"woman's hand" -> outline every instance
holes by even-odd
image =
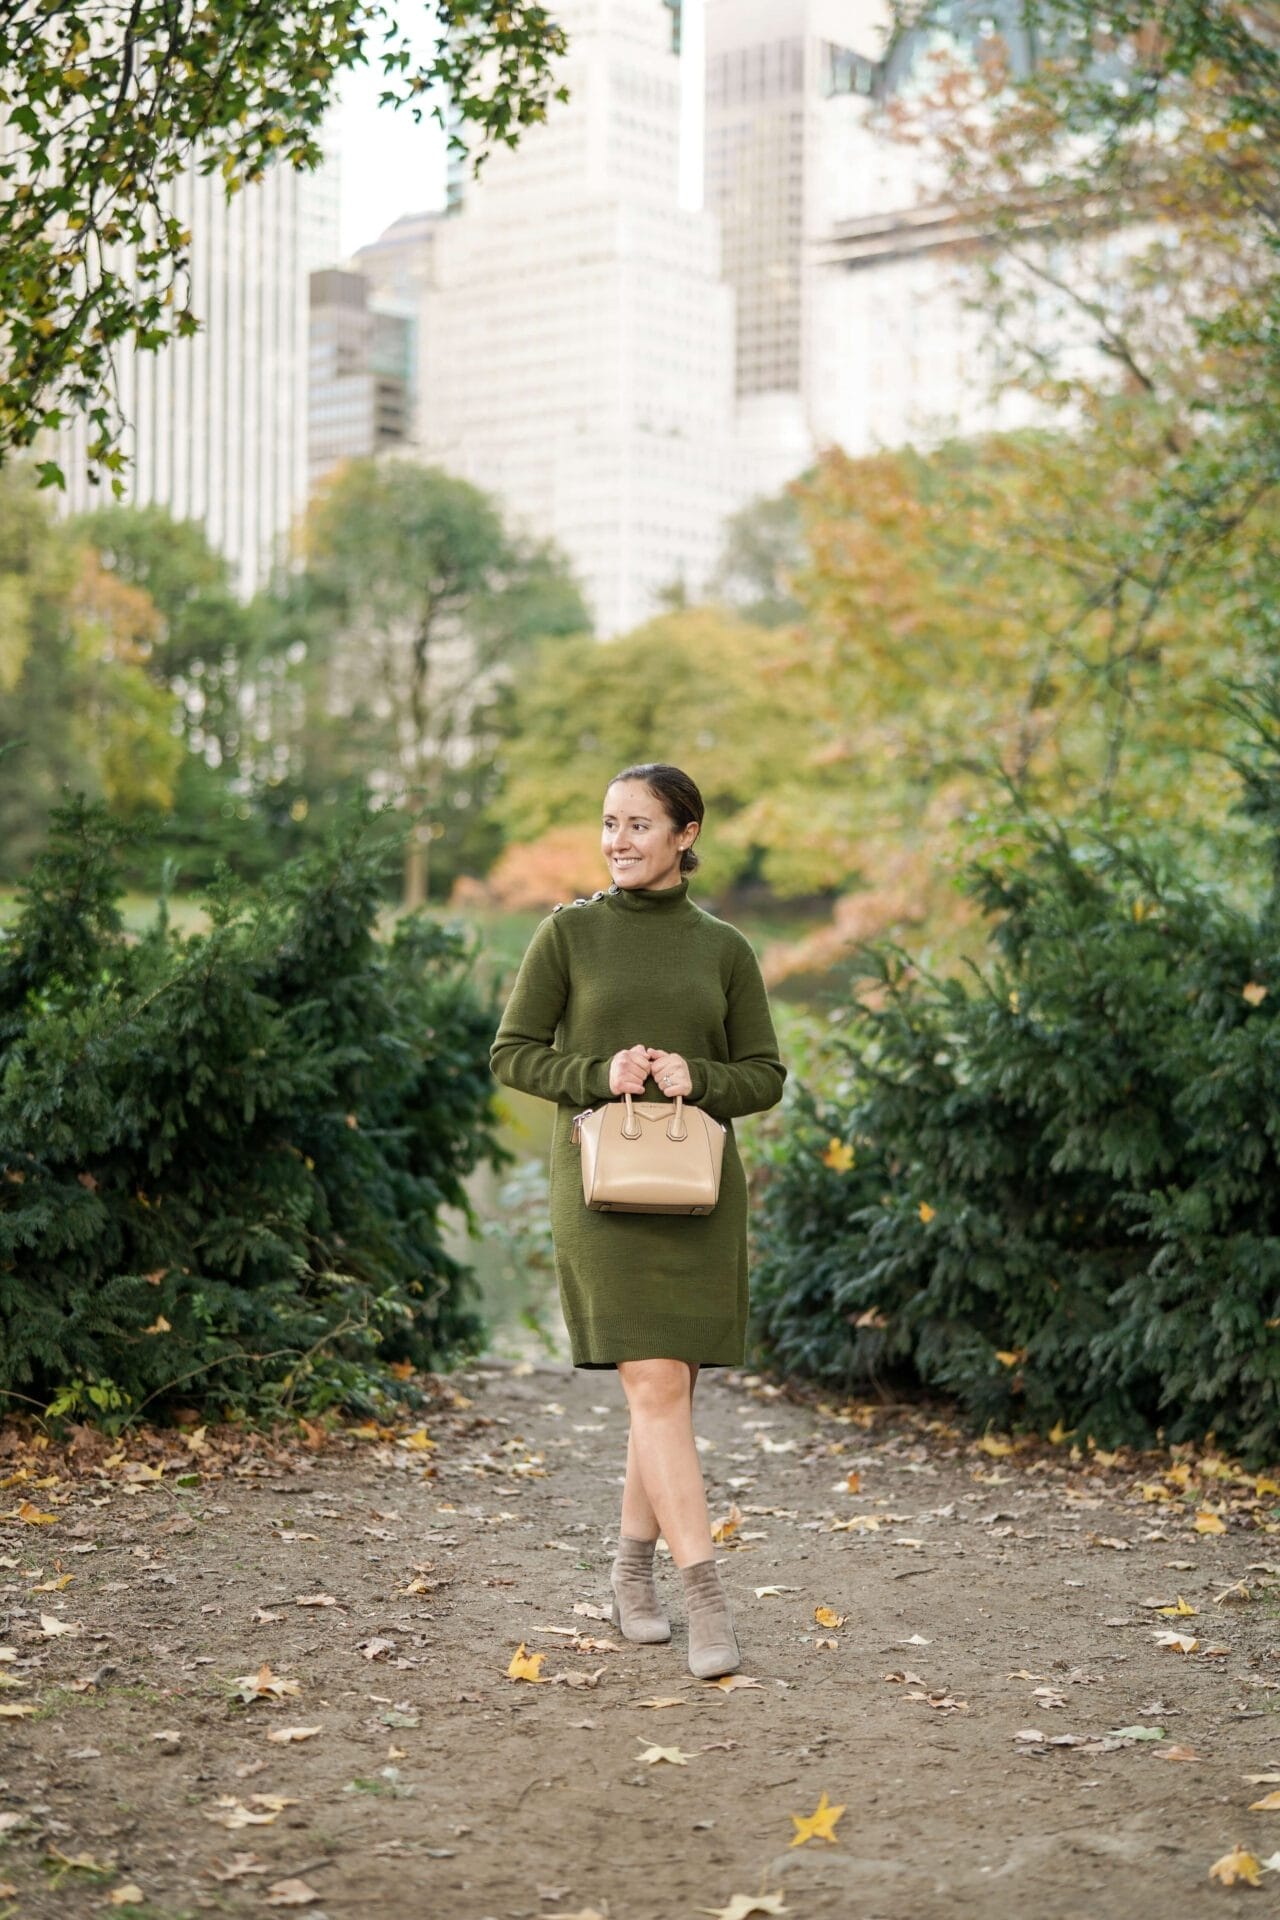
[[[689,1069],[683,1056],[673,1052],[650,1048],[647,1052],[650,1071],[666,1097],[673,1099],[677,1096],[692,1097],[692,1084]]]
[[[614,1055],[610,1063],[609,1082],[611,1092],[618,1097],[625,1094],[639,1095],[643,1093],[650,1067],[650,1049],[638,1044],[628,1049],[621,1050]]]

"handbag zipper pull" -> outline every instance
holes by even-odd
[[[573,1118],[571,1129],[571,1144],[581,1146],[581,1124],[594,1110],[589,1108],[580,1113],[576,1114]]]

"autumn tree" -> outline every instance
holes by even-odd
[[[731,515],[725,527],[721,559],[713,585],[715,595],[755,625],[769,627],[783,625],[798,619],[802,610],[794,592],[794,577],[804,562],[804,542],[800,511],[794,491],[789,489],[751,501]]]
[[[585,631],[590,619],[565,567],[550,550],[518,538],[506,530],[496,504],[478,489],[437,469],[398,459],[348,462],[314,498],[306,523],[307,590],[326,636],[314,647],[312,698],[323,728],[355,732],[373,788],[398,799],[414,821],[406,849],[404,904],[415,907],[427,897],[429,843],[445,834],[447,812],[468,810],[486,784],[512,672],[536,636]]]
[[[808,556],[789,576],[804,615],[793,631],[790,676],[809,701],[815,738],[784,793],[766,791],[735,827],[787,842],[796,861],[847,873],[857,852],[871,887],[898,903],[905,885],[935,922],[957,858],[954,823],[998,818],[1003,800],[1121,824],[1157,820],[1200,865],[1231,873],[1239,840],[1223,764],[1222,682],[1263,675],[1276,652],[1280,379],[1275,210],[1280,203],[1279,43],[1260,10],[1187,4],[1154,17],[1149,8],[1015,3],[985,12],[916,6],[901,13],[897,61],[916,48],[914,84],[887,97],[879,127],[921,149],[921,180],[987,241],[955,258],[1009,382],[1036,404],[1037,430],[853,459],[832,451],[796,490]]]
[[[260,606],[245,603],[233,592],[229,563],[212,548],[203,529],[197,523],[177,521],[164,507],[115,505],[76,517],[70,524],[72,532],[96,552],[103,569],[122,582],[146,593],[160,617],[147,660],[151,675],[178,698],[188,749],[214,767],[235,768],[241,745],[245,697],[253,677],[263,626]]]
[[[108,801],[125,817],[170,805],[184,753],[174,698],[152,675],[148,667],[163,621],[148,593],[105,569],[91,548],[53,521],[29,470],[16,469],[0,477],[0,607],[3,611],[0,669],[0,799],[6,823],[3,860],[10,875],[18,871],[43,832],[49,811],[71,785]]]
[[[119,420],[113,393],[113,359],[122,343],[149,350],[200,328],[187,285],[190,236],[174,213],[168,188],[187,168],[221,175],[229,196],[262,177],[272,163],[310,170],[322,160],[321,127],[344,71],[371,63],[385,76],[384,105],[448,122],[451,141],[482,165],[486,152],[544,117],[566,39],[546,7],[533,0],[427,0],[437,42],[426,61],[415,59],[403,9],[377,0],[322,0],[265,7],[244,0],[78,0],[0,0],[0,303],[5,335],[0,357],[0,460],[73,412],[87,414],[93,429],[89,456],[120,491]],[[53,462],[40,468],[46,483],[61,478]]]
[[[716,825],[700,850],[700,884],[715,892],[760,869],[782,893],[806,890],[809,869],[770,833],[769,806],[801,774],[809,723],[802,696],[793,699],[787,670],[791,644],[722,610],[702,608],[668,613],[609,641],[570,640],[546,646],[515,689],[512,734],[502,756],[503,784],[493,810],[510,844],[491,877],[499,896],[527,903],[527,881],[536,872],[546,899],[599,873],[599,818],[605,783],[624,765],[656,758],[687,766],[697,779]]]
[[[1086,0],[1020,0],[970,30],[965,58],[937,52],[932,80],[885,108],[883,127],[923,147],[948,199],[987,240],[973,289],[1005,367],[1004,375],[1077,441],[1102,447],[1099,480],[1122,473],[1117,515],[1096,482],[1081,489],[1084,540],[1056,538],[1063,579],[1074,582],[1076,617],[1085,625],[1102,615],[1108,640],[1095,654],[1094,677],[1108,742],[1104,776],[1116,777],[1164,604],[1188,586],[1218,600],[1267,652],[1276,644],[1274,543],[1268,532],[1245,530],[1273,515],[1280,456],[1280,25],[1272,8],[1194,0],[1159,9],[1125,0],[1101,10]],[[900,7],[899,27],[914,35],[955,21],[953,8]],[[1020,33],[1033,56],[1027,64],[1011,58],[1010,35]]]

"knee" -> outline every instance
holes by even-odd
[[[690,1373],[686,1362],[669,1359],[652,1359],[624,1363],[623,1381],[630,1411],[642,1417],[658,1417],[682,1410],[688,1411],[690,1400]]]

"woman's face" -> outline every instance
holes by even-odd
[[[606,792],[602,824],[602,850],[613,880],[622,889],[675,886],[680,882],[680,854],[697,838],[697,825],[691,825],[678,832],[659,799],[641,780],[626,780],[613,783]]]

